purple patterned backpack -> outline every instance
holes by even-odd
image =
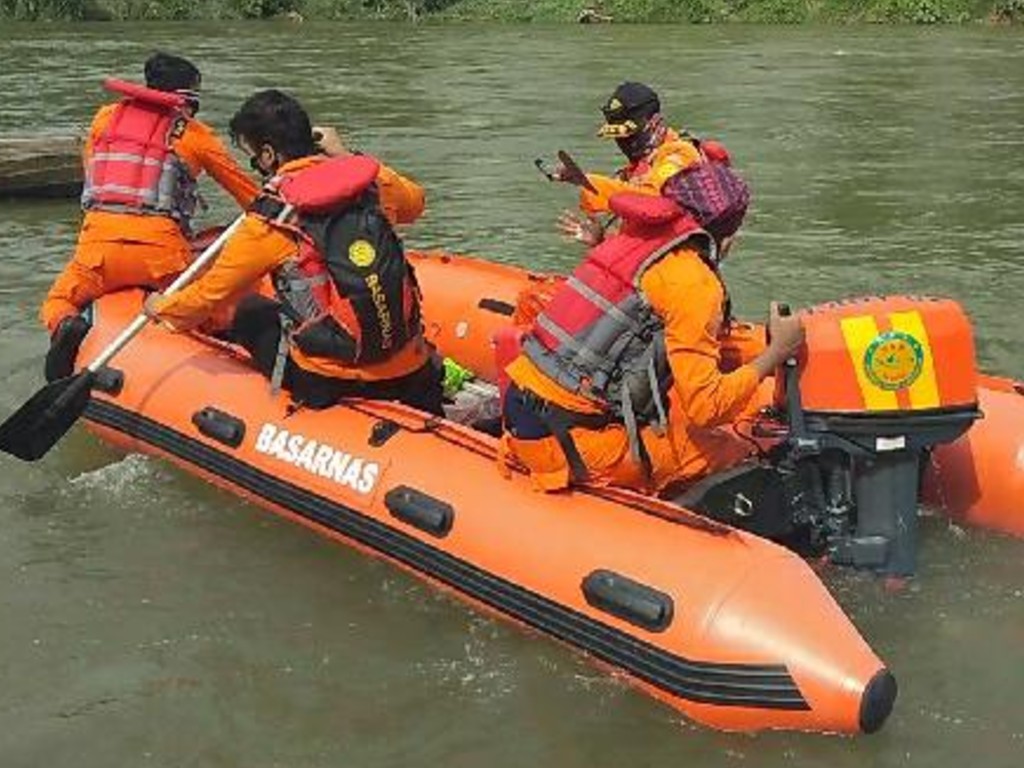
[[[719,243],[739,229],[750,201],[750,190],[745,181],[730,167],[728,155],[718,142],[707,141],[697,144],[705,160],[678,173],[667,181],[662,188],[662,194],[690,212],[697,220]]]

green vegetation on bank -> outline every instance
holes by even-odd
[[[574,22],[586,8],[617,23],[662,22],[704,23],[723,22],[784,23],[824,22],[829,23],[902,23],[933,24],[981,21],[1008,23],[1024,21],[1024,0],[590,0],[393,0],[0,0],[0,18],[33,20],[190,19],[264,18],[287,17],[294,19],[449,19],[505,21]]]

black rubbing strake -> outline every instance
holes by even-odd
[[[85,415],[93,422],[137,438],[307,519],[403,563],[513,617],[577,647],[666,692],[690,701],[715,705],[803,711],[811,709],[784,664],[719,663],[687,660],[488,572],[346,506],[288,483],[159,423],[108,402],[92,400]]]

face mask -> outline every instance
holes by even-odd
[[[647,152],[647,149],[649,137],[646,130],[641,130],[631,136],[624,138],[616,139],[616,144],[621,152],[632,162],[640,161]]]
[[[176,92],[185,97],[187,106],[193,116],[199,112],[200,104],[199,91],[191,89],[180,89]]]
[[[651,116],[640,130],[628,137],[616,139],[616,143],[621,152],[632,162],[636,162],[642,159],[659,145],[664,139],[666,131],[664,120],[659,113]]]
[[[257,173],[264,179],[268,179],[272,177],[275,171],[266,169],[260,164],[259,160],[260,154],[253,155],[249,157],[249,162],[250,168]]]

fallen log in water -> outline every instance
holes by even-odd
[[[82,181],[81,140],[76,136],[48,136],[34,138],[0,137],[0,197],[15,198],[38,198],[75,197],[80,193]]]

